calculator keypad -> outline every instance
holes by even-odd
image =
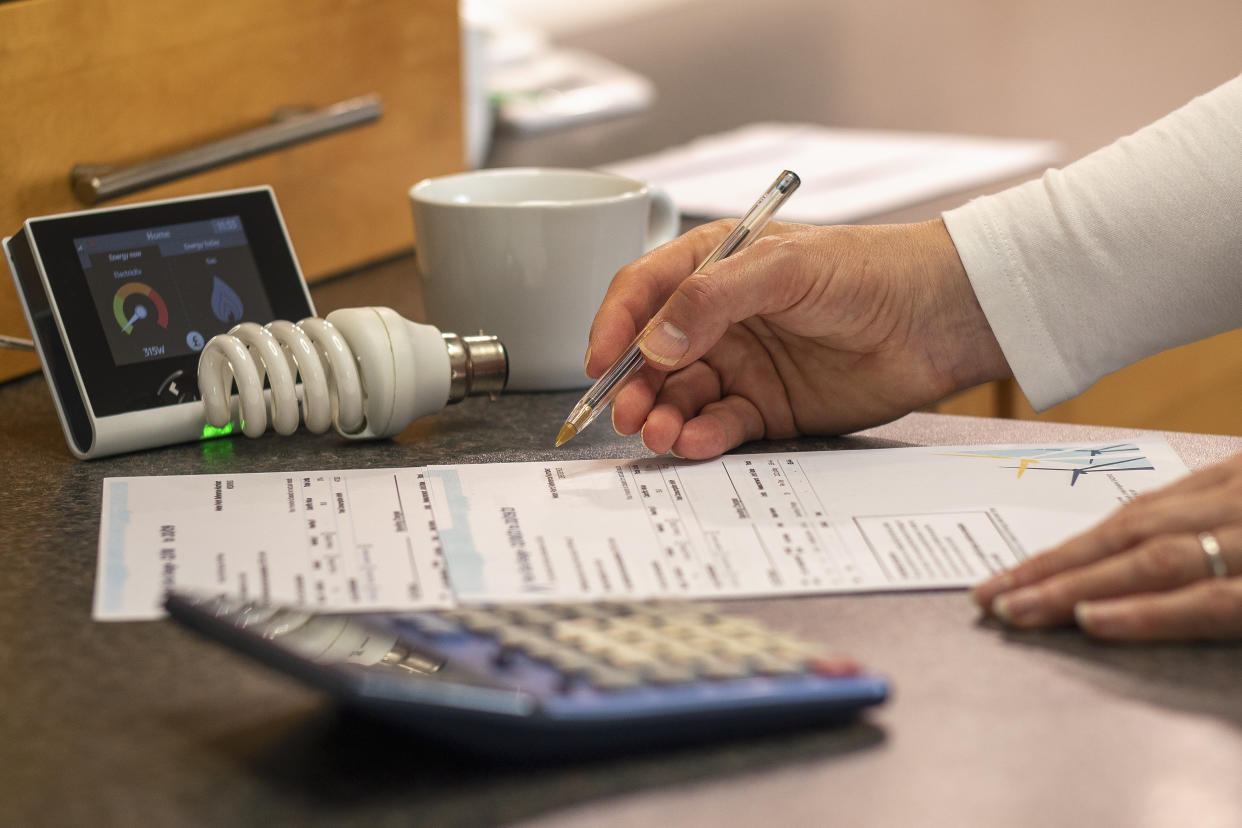
[[[762,676],[788,676],[805,673],[831,677],[854,676],[859,667],[849,659],[825,657],[817,646],[773,630],[755,619],[723,613],[708,604],[628,603],[550,604],[468,608],[438,613],[443,620],[457,623],[470,633],[492,639],[499,645],[495,659],[498,667],[517,654],[547,664],[564,675],[565,689],[580,680],[600,690],[619,690],[645,685],[675,685],[704,680],[723,680]]]

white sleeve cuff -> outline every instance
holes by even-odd
[[[981,198],[944,213],[943,219],[961,259],[976,295],[1018,384],[1034,409],[1040,411],[1080,393],[1082,389],[1058,351],[1054,335],[1045,322],[1028,284],[1028,278],[1008,244],[1006,233],[995,225],[995,218]]]
[[[1032,405],[1039,411],[1082,392],[1100,377],[1157,352],[1242,326],[1242,75],[1146,127],[1059,170],[1048,170],[1042,177],[945,213],[943,218],[984,311],[1014,375]]]

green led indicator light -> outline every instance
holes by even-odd
[[[200,439],[206,440],[231,434],[234,430],[234,424],[230,423],[223,427],[215,427],[209,424],[204,426]]]

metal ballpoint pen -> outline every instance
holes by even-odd
[[[559,447],[580,433],[601,413],[605,410],[622,387],[646,362],[638,344],[647,328],[643,329],[627,349],[592,386],[573,408],[557,435],[555,445]],[[794,173],[785,169],[742,218],[726,238],[699,264],[694,273],[743,249],[759,236],[781,205],[799,186],[801,179]]]

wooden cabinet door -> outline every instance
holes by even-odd
[[[378,94],[384,111],[378,121],[146,190],[109,203],[126,203],[261,184],[273,186],[304,272],[312,280],[411,248],[414,236],[405,192],[420,178],[462,169],[463,153],[459,23],[456,0],[91,0],[20,0],[0,5],[0,121],[5,135],[0,164],[0,235],[12,235],[25,218],[84,208],[71,189],[69,173],[75,163],[128,164],[178,151],[268,122],[279,108],[318,108],[363,95]],[[10,278],[0,279],[0,332],[22,336],[25,327]],[[37,362],[28,354],[0,351],[0,380],[37,368]]]

